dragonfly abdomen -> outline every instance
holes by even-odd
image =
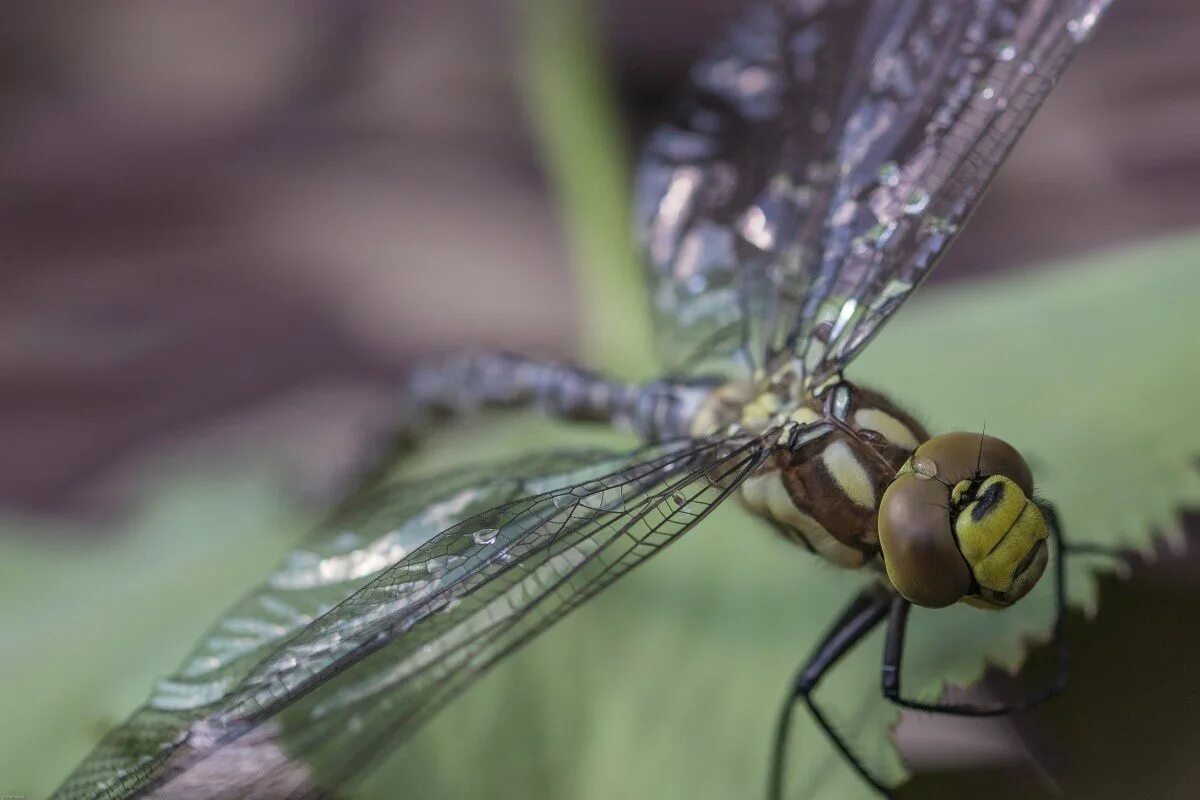
[[[714,387],[710,381],[684,385],[662,380],[645,384],[629,384],[605,379],[590,371],[570,365],[535,360],[505,353],[472,353],[422,365],[409,374],[404,393],[408,413],[418,420],[430,414],[463,414],[483,408],[530,408],[548,415],[570,420],[614,423],[631,430],[645,441],[657,441],[686,435],[698,408]]]

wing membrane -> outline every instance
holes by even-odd
[[[691,527],[755,468],[769,450],[768,438],[745,437],[666,443],[631,454],[566,454],[541,465],[554,470],[510,479],[461,480],[447,492],[432,482],[415,486],[388,485],[336,520],[284,563],[213,628],[177,675],[160,685],[148,704],[106,738],[54,796],[61,799],[129,797],[167,782],[192,780],[220,752],[245,754],[264,730],[272,749],[253,751],[253,784],[289,787],[302,770],[292,756],[323,760],[321,774],[345,777],[393,736],[409,733],[487,667]],[[227,763],[215,771],[227,782],[236,779]],[[293,796],[291,788],[267,796]]]
[[[685,464],[667,469],[655,468],[637,480],[636,503],[625,511],[592,513],[539,558],[520,557],[514,574],[503,581],[492,579],[454,614],[441,617],[373,657],[376,667],[334,682],[320,699],[300,707],[284,723],[291,748],[321,763],[321,775],[339,782],[363,760],[372,757],[383,743],[410,732],[502,656],[528,640],[683,533],[704,516],[760,464],[768,450],[761,439],[717,443],[688,457]],[[353,758],[349,758],[346,743],[334,747],[335,732],[349,728],[360,730]]]
[[[780,0],[755,7],[692,73],[692,91],[678,117],[652,133],[638,171],[638,214],[656,317],[659,346],[668,367],[681,372],[706,370],[735,352],[745,367],[768,370],[793,357],[809,381],[820,381],[847,364],[928,273],[974,207],[994,173],[1105,7],[1108,0],[885,0],[872,2]]]

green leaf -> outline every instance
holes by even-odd
[[[306,523],[278,488],[277,473],[256,469],[189,477],[163,487],[125,531],[104,534],[46,530],[45,526],[12,520],[0,525],[0,630],[4,630],[4,645],[0,650],[0,785],[0,792],[44,798],[109,728],[123,719],[148,696],[154,678],[172,671],[210,622],[267,571]]]

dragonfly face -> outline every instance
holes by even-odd
[[[935,438],[918,447],[883,495],[879,520],[879,537],[889,580],[901,595],[920,606],[943,607],[960,601],[986,608],[1004,608],[1026,595],[1044,572],[1048,559],[1047,539],[1050,533],[1042,511],[1032,499],[1032,477],[1026,462],[1013,447],[994,437],[953,432]]]

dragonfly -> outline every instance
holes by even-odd
[[[754,3],[695,65],[677,111],[651,132],[634,175],[636,219],[663,378],[627,384],[572,365],[493,353],[471,353],[420,365],[403,382],[403,429],[491,407],[523,408],[571,421],[609,424],[637,434],[641,443],[631,452],[585,449],[556,451],[411,482],[386,476],[369,479],[207,632],[176,673],[158,682],[146,704],[108,734],[57,790],[54,798],[328,798],[509,654],[701,522],[717,505],[733,499],[817,559],[874,577],[834,622],[786,690],[769,759],[768,795],[782,798],[793,713],[805,708],[848,764],[883,797],[892,791],[829,723],[813,689],[871,631],[886,625],[881,677],[883,697],[905,708],[963,716],[991,716],[1032,708],[1066,686],[1066,544],[1054,506],[1037,495],[1030,467],[1014,446],[984,433],[932,434],[885,394],[850,382],[844,372],[928,274],[950,245],[1036,110],[1107,8],[1105,0],[777,0]],[[912,606],[940,608],[962,603],[998,611],[1014,605],[1048,572],[1055,585],[1058,672],[1046,686],[1013,703],[919,702],[904,696],[901,679],[906,626]]]

